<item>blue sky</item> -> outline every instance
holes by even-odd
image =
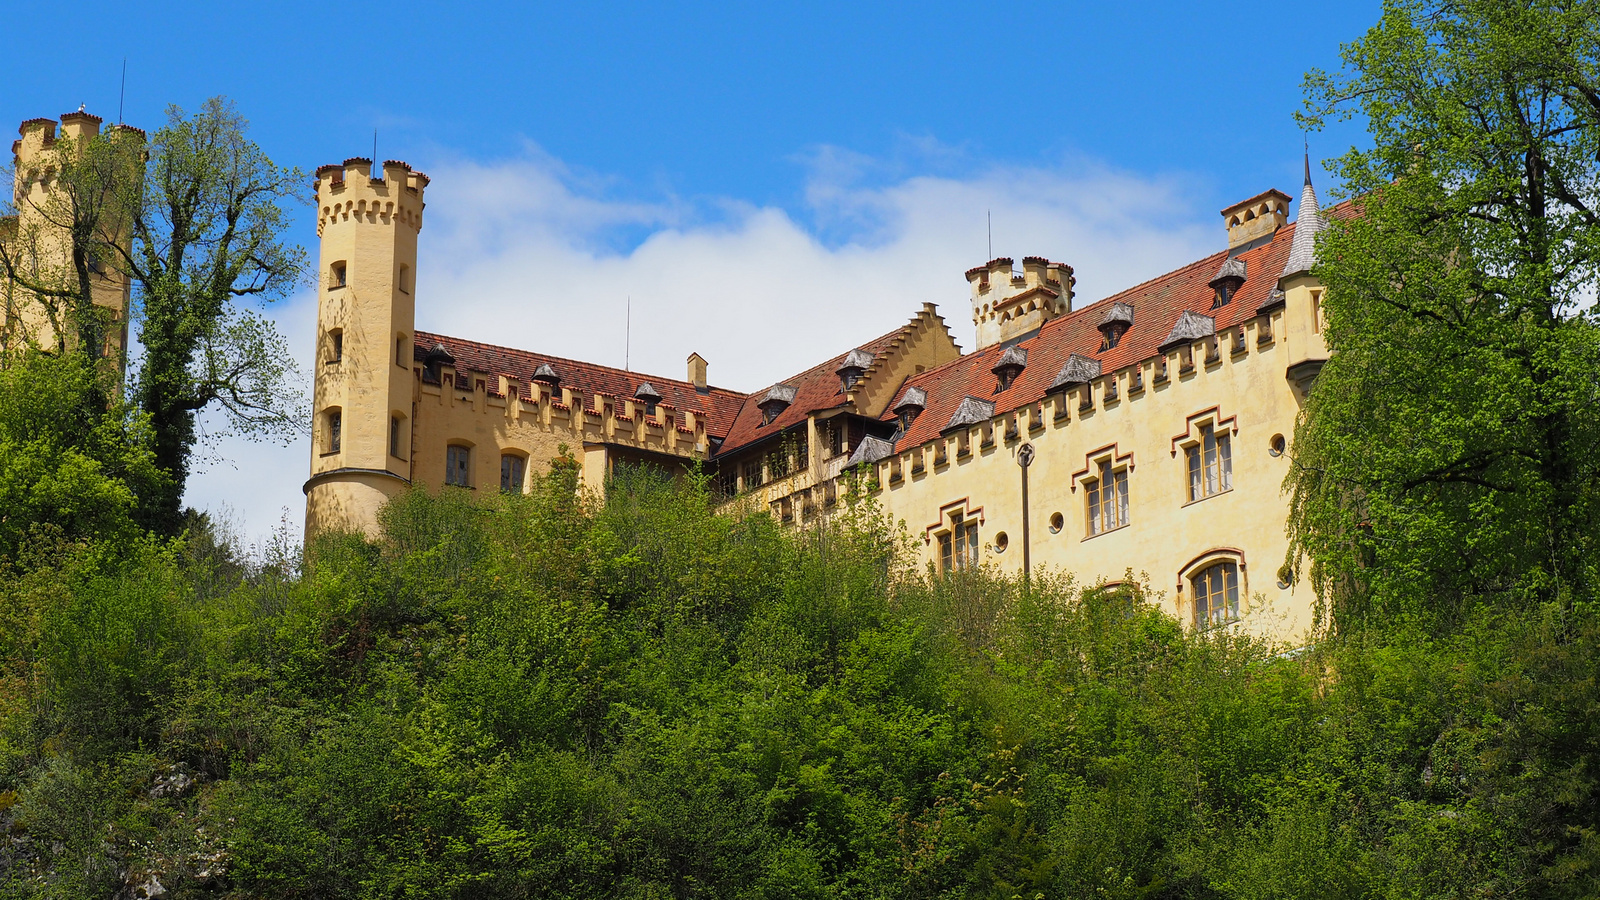
[[[1090,301],[1218,248],[1220,207],[1273,186],[1298,195],[1301,135],[1293,120],[1306,69],[1338,67],[1338,48],[1376,22],[1378,4],[873,4],[869,3],[420,5],[391,2],[368,7],[319,4],[76,4],[69,22],[46,3],[7,12],[8,50],[0,60],[0,122],[76,109],[115,118],[123,57],[127,58],[126,122],[153,130],[170,102],[193,108],[209,95],[229,95],[252,122],[252,136],[279,162],[307,168],[370,152],[376,128],[379,157],[404,159],[433,176],[418,273],[419,327],[620,365],[616,309],[631,295],[634,305],[633,367],[677,377],[690,349],[711,357],[713,381],[750,391],[902,323],[923,299],[939,302],[959,339],[970,332],[962,271],[986,258],[985,211],[993,210],[995,255],[1045,254],[1078,267],[1080,298]],[[247,537],[265,533],[286,507],[296,522],[308,450],[220,442],[190,501],[216,509],[226,502]],[[300,352],[309,353],[315,304],[304,294],[271,310]],[[1336,155],[1362,139],[1358,122],[1311,137],[1314,160]],[[786,337],[774,344],[750,326],[781,326]],[[294,237],[315,244],[308,211]],[[800,311],[814,324],[790,328]],[[1324,197],[1334,185],[1318,170]]]

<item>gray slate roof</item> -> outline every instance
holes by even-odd
[[[1102,374],[1102,365],[1100,361],[1073,352],[1066,362],[1051,385],[1051,391],[1071,385],[1088,383]]]
[[[1209,284],[1214,285],[1227,279],[1235,279],[1242,282],[1246,279],[1246,263],[1241,257],[1231,257],[1224,262]]]
[[[1284,278],[1310,271],[1315,262],[1315,244],[1317,236],[1326,226],[1311,182],[1309,160],[1307,155],[1304,186],[1301,195],[1296,228],[1291,245],[1290,253],[1280,278]]]
[[[540,380],[554,382],[558,382],[561,378],[547,362],[538,366],[532,376],[534,380]]]
[[[994,416],[995,404],[991,401],[983,400],[970,396],[965,396],[944,430],[979,424],[987,421]]]
[[[871,366],[876,356],[861,349],[854,349],[847,354],[836,372],[841,372],[853,368],[863,370]]]
[[[640,399],[655,400],[660,400],[663,396],[648,382],[642,382],[637,389],[635,393],[635,397]]]
[[[758,407],[763,407],[770,403],[781,403],[787,406],[793,403],[797,394],[797,390],[795,386],[783,384],[778,384],[769,389],[758,404]]]
[[[894,451],[894,446],[892,442],[885,439],[873,436],[865,436],[847,461],[846,467],[852,467],[861,463],[873,463],[892,455]]]
[[[1185,310],[1180,317],[1167,337],[1160,346],[1164,348],[1215,335],[1215,318]]]
[[[908,388],[897,405],[891,410],[897,412],[902,409],[912,407],[925,410],[927,403],[927,395],[924,389],[914,386]]]
[[[1123,302],[1118,302],[1113,304],[1101,319],[1097,327],[1104,329],[1109,326],[1120,323],[1130,327],[1134,322],[1134,310],[1131,304]]]
[[[1005,351],[991,370],[997,373],[1009,368],[1022,369],[1027,365],[1027,351],[1019,346],[1012,346]]]

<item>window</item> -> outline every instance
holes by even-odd
[[[1093,536],[1128,525],[1128,484],[1126,467],[1113,470],[1111,460],[1099,462],[1099,476],[1087,483],[1088,535]]]
[[[830,457],[836,457],[844,454],[845,442],[845,431],[844,424],[839,420],[833,420],[828,425],[828,434]]]
[[[345,261],[337,261],[331,264],[329,274],[329,289],[337,289],[345,287],[347,283],[347,269]]]
[[[1201,441],[1188,447],[1186,451],[1189,476],[1189,500],[1193,502],[1231,489],[1231,441],[1226,432],[1218,436],[1210,424],[1201,427]]]
[[[654,402],[648,401],[644,405],[644,415],[650,417],[655,417],[657,414],[657,406]]]
[[[1322,300],[1323,290],[1311,290],[1311,316],[1314,333],[1321,333],[1321,313],[1320,309]]]
[[[329,333],[329,357],[327,361],[330,364],[335,364],[342,361],[343,338],[342,329],[332,329]]]
[[[398,415],[392,415],[390,420],[389,441],[389,455],[398,458],[404,459],[404,447],[402,442],[403,426],[403,418]]]
[[[412,289],[411,280],[411,269],[409,265],[401,265],[399,269],[398,278],[398,288],[400,292],[410,294]]]
[[[763,467],[760,459],[745,461],[742,466],[743,486],[747,491],[760,486],[763,482]]]
[[[795,470],[802,471],[809,469],[810,463],[809,435],[806,429],[802,428],[797,431],[797,438],[794,450]]]
[[[501,460],[501,490],[505,492],[522,493],[524,484],[525,459],[519,455],[513,454],[503,454]]]
[[[1225,561],[1216,563],[1202,570],[1191,578],[1194,601],[1194,620],[1196,627],[1207,628],[1235,621],[1239,618],[1239,569],[1236,562]]]
[[[396,349],[395,354],[395,361],[396,365],[404,368],[409,368],[406,356],[406,337],[404,334],[397,336],[395,345]]]
[[[445,484],[466,487],[470,486],[469,476],[470,468],[470,447],[451,445],[447,449],[447,467],[445,475]]]
[[[341,452],[342,434],[342,414],[340,410],[332,410],[327,413],[328,433],[328,454]]]
[[[976,521],[966,520],[962,513],[952,513],[951,518],[951,530],[939,534],[942,572],[949,573],[977,566],[978,561],[978,530]]]

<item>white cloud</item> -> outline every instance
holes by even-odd
[[[731,199],[642,201],[612,198],[608,179],[579,172],[531,147],[522,157],[490,164],[459,161],[434,166],[419,254],[417,327],[621,367],[625,348],[624,306],[632,297],[631,366],[640,371],[682,379],[687,354],[698,351],[709,360],[712,383],[751,392],[905,323],[925,301],[937,302],[959,343],[971,349],[973,332],[963,271],[987,259],[986,212],[993,211],[994,255],[1042,255],[1074,266],[1079,304],[1093,300],[1193,260],[1222,246],[1221,224],[1196,207],[1179,178],[1148,178],[1095,165],[997,166],[964,175],[910,175],[849,152],[826,147],[806,157],[811,170],[803,207],[793,212]],[[278,524],[283,507],[299,522],[310,447],[303,441],[287,448],[229,440],[217,449],[230,462],[214,463],[191,480],[187,502],[204,509],[230,505],[248,538],[258,539]],[[299,358],[308,361],[315,324],[315,300],[306,294],[272,310]]]

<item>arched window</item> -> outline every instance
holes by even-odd
[[[347,268],[346,261],[334,261],[330,266],[328,282],[329,289],[339,289],[345,287],[347,283]]]
[[[524,483],[526,459],[521,454],[507,453],[501,455],[501,491],[515,493],[521,493],[525,491]]]
[[[342,361],[343,339],[342,328],[333,328],[328,333],[328,364],[336,364]]]
[[[465,487],[470,487],[470,470],[471,448],[466,446],[453,444],[447,447],[447,452],[445,480],[445,484]]]
[[[342,411],[338,408],[331,408],[325,414],[325,454],[333,454],[341,452],[342,440]]]
[[[1235,560],[1221,560],[1206,566],[1190,576],[1193,600],[1194,622],[1197,628],[1208,628],[1237,621],[1239,617],[1239,566]]]

